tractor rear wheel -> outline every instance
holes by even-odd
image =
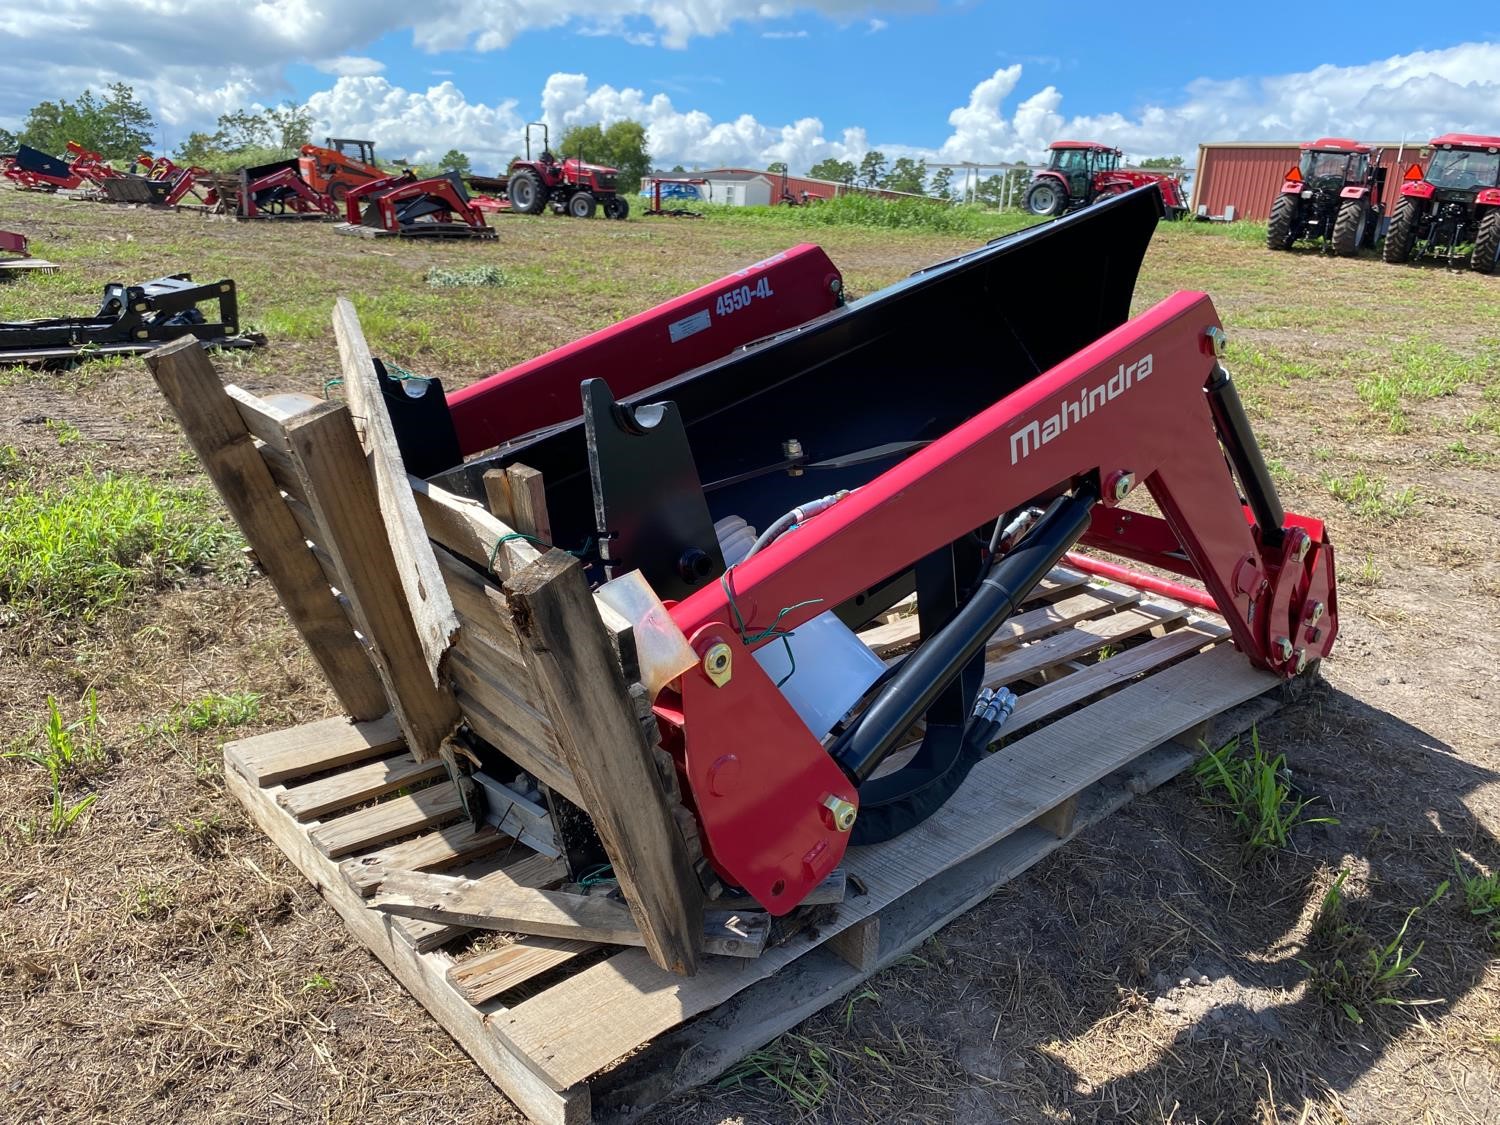
[[[1368,216],[1368,208],[1364,199],[1349,199],[1341,203],[1335,222],[1332,240],[1332,245],[1335,255],[1342,257],[1356,257],[1360,247],[1363,243]]]
[[[1295,232],[1294,228],[1299,207],[1299,201],[1294,195],[1282,194],[1273,203],[1267,227],[1267,248],[1273,251],[1282,251],[1289,250],[1295,240]]]
[[[509,178],[507,186],[507,193],[513,211],[531,215],[541,214],[546,202],[540,179],[535,172],[529,169],[522,169],[512,174]]]
[[[1500,268],[1500,207],[1490,208],[1480,221],[1471,259],[1471,268],[1477,272],[1489,274]]]
[[[1420,202],[1407,198],[1401,200],[1396,207],[1384,244],[1383,259],[1386,263],[1395,264],[1405,263],[1410,259],[1415,241],[1421,206]]]
[[[567,203],[567,213],[574,218],[589,219],[594,218],[597,210],[597,202],[594,195],[585,191],[580,191],[570,197]]]
[[[1024,203],[1026,210],[1033,215],[1052,217],[1061,215],[1067,207],[1068,197],[1063,188],[1054,180],[1046,178],[1033,183],[1027,192]]]
[[[612,196],[604,202],[604,211],[606,218],[623,221],[629,217],[629,203],[626,198],[619,196]]]

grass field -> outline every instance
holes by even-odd
[[[1488,1122],[1500,1120],[1500,736],[1500,628],[1500,278],[1264,249],[1261,229],[1163,226],[1145,262],[1137,309],[1183,287],[1210,292],[1231,335],[1231,363],[1288,508],[1327,519],[1339,551],[1341,637],[1319,689],[1198,769],[1085,834],[838,1005],[758,1052],[723,1080],[658,1110],[658,1122]],[[52,373],[0,367],[0,1022],[0,1121],[519,1121],[513,1108],[371,958],[345,939],[334,915],[223,792],[221,741],[335,713],[333,699],[241,547],[141,362],[110,360]],[[223,375],[256,391],[320,393],[336,362],[328,318],[336,294],[353,297],[376,353],[457,387],[803,240],[823,244],[857,297],[1017,224],[969,215],[945,231],[852,214],[834,224],[800,211],[619,223],[503,217],[495,244],[374,244],[316,227],[237,224],[0,191],[0,226],[23,231],[63,272],[0,284],[0,319],[90,311],[103,283],[180,272],[238,282],[245,322],[270,336],[268,348],[218,358]],[[454,288],[428,283],[479,266],[486,284]]]

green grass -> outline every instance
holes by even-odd
[[[1464,355],[1432,339],[1414,338],[1398,343],[1392,351],[1390,365],[1360,379],[1355,385],[1360,397],[1373,412],[1383,419],[1391,433],[1405,433],[1411,430],[1410,408],[1414,403],[1453,396],[1464,386],[1473,384],[1488,388],[1500,373],[1500,349],[1486,344],[1476,356]]]
[[[63,793],[71,782],[80,779],[106,759],[99,733],[99,719],[95,694],[91,689],[87,698],[83,718],[66,724],[56,697],[48,696],[48,715],[41,729],[33,738],[39,744],[29,748],[18,747],[1,755],[6,759],[22,761],[42,769],[48,774],[50,793],[47,817],[25,821],[18,826],[23,839],[59,838],[72,828],[97,799],[97,794],[90,794],[76,801],[69,800]]]
[[[1323,898],[1308,941],[1314,960],[1298,959],[1309,972],[1309,987],[1312,994],[1341,1013],[1350,1023],[1361,1024],[1384,1009],[1407,1008],[1434,1002],[1413,999],[1406,995],[1420,975],[1414,966],[1424,947],[1420,940],[1408,950],[1405,940],[1414,919],[1448,893],[1449,881],[1443,881],[1425,903],[1407,911],[1400,926],[1388,940],[1379,940],[1348,919],[1344,888],[1349,871],[1341,871]]]
[[[481,265],[465,269],[451,269],[439,267],[433,267],[428,270],[426,276],[426,284],[431,288],[502,287],[508,284],[508,278],[498,267],[491,265]]]
[[[1386,481],[1359,470],[1349,477],[1340,477],[1324,473],[1320,481],[1333,497],[1343,502],[1352,510],[1364,518],[1383,523],[1394,523],[1409,514],[1417,498],[1416,486],[1410,486],[1392,493],[1388,493]]]
[[[710,221],[810,229],[822,226],[850,226],[889,230],[903,230],[981,238],[994,238],[1036,224],[1036,217],[1017,211],[998,213],[970,206],[946,204],[935,200],[895,200],[852,193],[802,207],[773,206],[737,207],[709,204],[698,207]]]
[[[58,486],[38,490],[25,482],[12,482],[0,489],[0,505],[7,515],[0,527],[0,602],[50,616],[90,619],[141,590],[167,582],[171,577],[210,565],[238,542],[238,535],[212,513],[200,491],[158,485],[139,475],[82,474]]]
[[[1482,922],[1493,944],[1500,947],[1500,869],[1486,874],[1476,870],[1466,870],[1455,853],[1454,860],[1455,873],[1464,896],[1464,908],[1470,916]]]
[[[1193,774],[1199,785],[1201,798],[1209,806],[1227,813],[1241,834],[1246,853],[1253,856],[1286,848],[1290,845],[1292,832],[1300,825],[1338,822],[1332,817],[1311,817],[1305,812],[1314,799],[1293,797],[1284,755],[1268,760],[1260,746],[1257,729],[1251,728],[1251,754],[1244,756],[1239,736],[1207,754],[1194,766]]]

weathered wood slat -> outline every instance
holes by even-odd
[[[513,576],[507,586],[524,649],[543,692],[566,761],[600,837],[654,963],[678,973],[693,973],[699,959],[703,906],[701,888],[669,804],[619,664],[577,559],[553,550]]]
[[[463,799],[455,783],[449,782],[424,789],[408,796],[391,799],[321,823],[308,832],[315,847],[327,857],[336,858],[376,846],[394,838],[449,824],[464,814]]]
[[[292,621],[333,690],[343,709],[358,720],[374,720],[390,710],[381,681],[365,650],[354,636],[346,616],[330,595],[321,569],[307,549],[290,513],[280,501],[279,490],[231,398],[227,397],[211,363],[195,339],[184,338],[147,355],[146,363],[228,510],[240,527]]]
[[[366,722],[353,722],[340,716],[225,744],[225,753],[241,774],[257,786],[268,786],[384,756],[404,745],[404,738],[394,718],[388,715]]]
[[[274,802],[274,793],[256,789],[232,770],[227,770],[226,785],[232,795],[246,807],[258,825],[309,878],[321,887],[324,898],[337,912],[352,937],[372,951],[419,1002],[423,1003],[488,1075],[531,1118],[542,1125],[587,1125],[591,1117],[588,1087],[581,1085],[562,1093],[553,1090],[535,1076],[493,1032],[485,1014],[462,998],[447,982],[446,973],[453,960],[440,952],[420,954],[391,931],[386,919],[340,883],[337,866],[313,847],[306,832]]]
[[[1005,729],[1008,737],[1068,707],[1103,693],[1134,677],[1190,654],[1229,635],[1226,628],[1201,619],[1085,669],[1034,689],[1021,696]]]
[[[483,858],[453,873],[481,882],[496,878],[525,887],[538,888],[554,887],[567,878],[566,864],[562,859],[533,853],[522,845],[517,844]],[[393,919],[393,924],[407,942],[419,950],[437,949],[472,929],[468,926],[401,917]],[[515,854],[522,858],[511,858]]]
[[[1184,618],[1189,613],[1186,608],[1166,608],[1149,604],[1143,604],[1102,619],[1085,621],[1019,648],[1009,649],[996,658],[987,660],[984,672],[984,683],[988,686],[1006,684],[1049,667],[1093,653],[1108,645]]]
[[[412,476],[409,480],[417,508],[428,537],[456,555],[486,570],[507,577],[517,568],[528,565],[540,556],[540,552],[525,539],[516,537],[516,530],[497,518],[478,502],[457,496]]]
[[[1006,647],[1059,630],[1080,621],[1111,612],[1140,600],[1140,593],[1126,593],[1100,588],[1088,590],[1016,615],[1004,622],[990,637],[987,647],[992,649]],[[918,619],[913,616],[860,632],[860,639],[879,655],[884,656],[917,641],[919,634]]]
[[[376,909],[400,916],[482,929],[616,945],[643,946],[646,940],[626,904],[611,898],[524,887],[506,878],[502,871],[482,881],[427,873],[391,872],[370,904]],[[769,935],[771,918],[765,912],[706,911],[700,941],[705,951],[735,958],[759,957]]]
[[[531,741],[516,731],[505,718],[493,712],[489,696],[475,696],[466,689],[467,671],[460,653],[455,653],[449,662],[458,686],[456,697],[463,717],[478,735],[534,774],[547,785],[583,808],[582,794],[572,770],[561,755],[560,745],[554,737],[545,744]]]
[[[525,667],[506,598],[499,588],[442,547],[433,547],[442,576],[461,622],[460,640],[476,638],[515,665],[520,673]]]
[[[491,826],[476,827],[465,819],[432,832],[344,860],[340,868],[345,882],[362,897],[372,894],[390,870],[445,870],[515,846],[514,841]]]
[[[438,683],[442,664],[459,623],[418,512],[375,367],[354,307],[342,296],[334,303],[333,324],[345,393],[361,425],[363,446],[367,452],[382,523],[431,680]]]
[[[278,801],[298,820],[313,820],[332,812],[358,805],[410,785],[418,784],[442,776],[446,770],[439,759],[420,763],[408,752],[393,757],[344,771],[322,779],[287,789],[278,796]]]
[[[989,846],[1134,757],[1210,716],[1274,687],[1278,678],[1256,669],[1229,646],[1221,646],[1129,686],[1093,706],[1060,719],[979,762],[956,795],[932,817],[891,843],[851,850],[845,866],[866,885],[868,894],[844,903],[828,932],[837,932]],[[626,951],[574,975],[512,1009],[490,1017],[500,1031],[556,1090],[571,1086],[662,1031],[718,1003],[804,953],[809,946],[796,942],[767,950],[757,961],[732,966],[708,961],[693,978],[680,979],[653,966],[640,951]]]
[[[257,441],[254,448],[268,471],[278,490],[305,503],[306,499],[305,487],[297,475],[295,464],[290,454],[285,448]]]
[[[485,952],[457,962],[448,970],[447,979],[471,1004],[481,1004],[571,960],[598,947],[598,943],[558,938],[524,937],[502,948]]]
[[[418,628],[403,591],[399,567],[387,535],[374,482],[347,407],[328,402],[293,418],[287,425],[288,443],[309,504],[327,539],[322,545],[334,561],[342,590],[349,596],[359,631],[370,644],[391,705],[413,755],[422,761],[437,756],[443,743],[459,725],[459,709],[446,680],[433,681]]]

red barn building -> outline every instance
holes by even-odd
[[[1265,221],[1284,181],[1285,173],[1299,162],[1301,142],[1219,142],[1200,145],[1192,188],[1191,213],[1220,217],[1232,206],[1235,219]],[[1384,152],[1380,164],[1387,169],[1387,200],[1395,198],[1406,168],[1415,163],[1426,165],[1425,138],[1415,142],[1370,142],[1358,139]]]

